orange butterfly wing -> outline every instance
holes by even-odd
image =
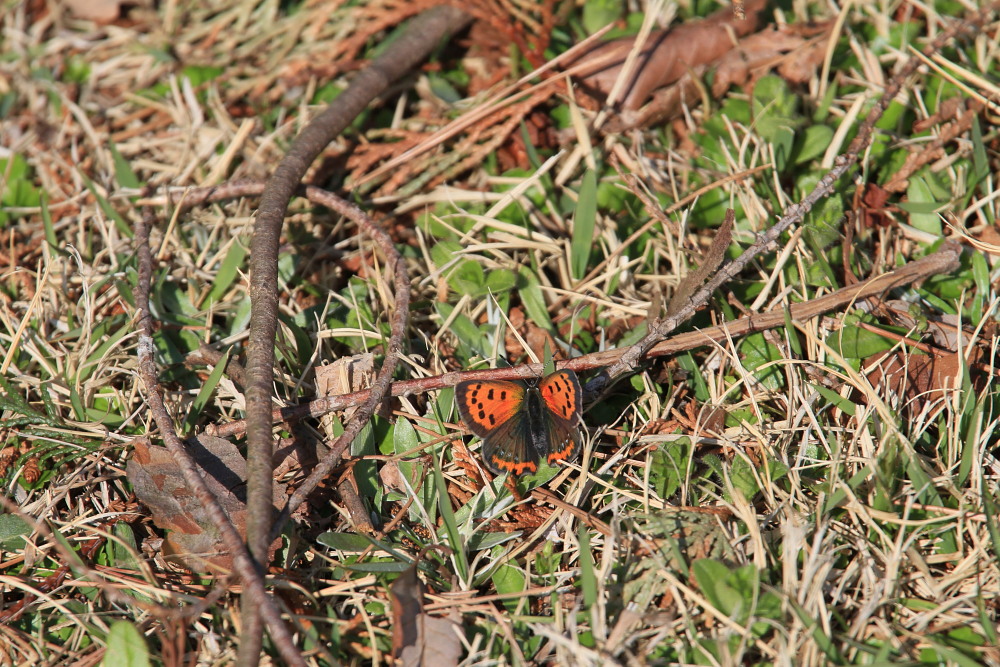
[[[468,428],[483,440],[483,458],[489,469],[498,475],[508,471],[516,475],[537,470],[537,454],[532,452],[523,409],[526,397],[527,386],[522,382],[496,380],[498,381],[469,381],[459,383],[456,387],[456,401],[461,418]]]
[[[579,425],[582,418],[582,389],[574,371],[566,369],[551,373],[541,381],[538,388],[548,413],[548,446],[546,454],[547,461],[550,465],[557,462],[574,460],[579,452]]]
[[[524,403],[526,387],[522,382],[498,381],[469,381],[459,383],[456,387],[456,400],[459,412],[464,422],[473,433],[481,438],[485,438],[498,427],[516,415]]]

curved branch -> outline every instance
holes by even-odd
[[[305,663],[295,646],[293,638],[273,601],[267,594],[263,578],[240,535],[203,479],[199,468],[174,430],[172,421],[162,401],[155,361],[154,326],[149,304],[149,298],[153,263],[149,245],[149,236],[152,215],[144,214],[136,228],[135,242],[138,255],[138,282],[135,292],[139,334],[137,352],[140,376],[145,386],[147,403],[165,445],[176,458],[185,482],[205,508],[208,515],[233,557],[235,569],[245,587],[247,598],[252,601],[269,630],[279,652],[287,664],[305,667]]]

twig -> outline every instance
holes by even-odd
[[[395,367],[401,352],[409,316],[410,286],[403,259],[390,238],[369,216],[355,206],[322,189],[311,186],[305,189],[309,201],[326,206],[351,219],[365,232],[373,237],[388,258],[389,267],[393,274],[395,306],[390,323],[391,332],[382,366],[364,401],[343,433],[324,458],[296,490],[274,524],[268,543],[279,535],[284,523],[290,515],[329,474],[340,460],[343,453],[370,418],[389,391]]]
[[[929,277],[950,272],[959,266],[960,246],[951,243],[939,251],[889,272],[809,301],[793,304],[787,308],[787,317],[801,322],[844,306]],[[657,344],[647,352],[646,357],[666,356],[744,335],[786,325],[786,309],[755,314],[708,328],[681,333]],[[405,396],[438,390],[468,380],[513,379],[536,378],[545,371],[541,363],[513,367],[474,371],[456,371],[433,377],[393,382],[391,396]],[[271,416],[274,422],[313,418],[355,406],[369,399],[370,389],[353,393],[316,399],[300,405],[275,410]],[[559,367],[581,372],[614,364],[632,348],[625,348],[584,355],[557,363]],[[210,435],[224,438],[245,433],[245,421],[238,420],[206,429]],[[590,382],[584,387],[588,401],[597,394]]]
[[[282,620],[279,611],[266,591],[263,578],[241,537],[206,484],[197,465],[174,430],[171,418],[162,401],[155,361],[154,326],[149,304],[152,270],[152,260],[149,243],[152,216],[144,214],[136,226],[135,239],[138,262],[138,283],[135,290],[139,334],[137,348],[139,374],[145,387],[147,404],[165,445],[176,458],[185,482],[198,499],[232,555],[235,569],[244,585],[246,598],[252,600],[269,630],[276,647],[287,664],[305,667],[305,663],[295,646],[292,636]]]
[[[773,247],[780,235],[796,223],[822,199],[833,192],[835,183],[859,160],[860,155],[871,140],[875,124],[901,89],[904,82],[923,62],[915,56],[890,80],[885,90],[869,113],[847,151],[836,159],[833,168],[822,177],[815,187],[801,202],[790,207],[782,218],[764,233],[734,261],[723,266],[715,276],[693,294],[689,302],[675,313],[651,324],[649,333],[600,376],[592,381],[588,389],[599,393],[620,376],[632,372],[652,348],[707,303],[714,291],[741,272],[754,258]],[[928,54],[935,53],[960,34],[971,31],[986,21],[989,14],[999,3],[995,3],[966,20],[958,20],[923,50]]]
[[[279,239],[288,204],[310,165],[326,146],[393,82],[422,60],[446,37],[463,27],[471,17],[454,7],[440,6],[418,15],[389,47],[355,76],[349,87],[319,115],[308,124],[296,138],[269,180],[261,197],[251,242],[250,281],[251,314],[246,367],[247,458],[247,543],[259,566],[265,562],[273,526],[272,522],[273,444],[271,415],[274,357],[279,289],[277,280]],[[243,665],[257,665],[261,642],[253,608],[244,605],[244,629],[237,658]],[[374,407],[372,411],[360,411],[352,425],[367,422]],[[318,469],[334,457],[338,458],[344,447],[335,448]],[[391,366],[388,356],[385,366]]]

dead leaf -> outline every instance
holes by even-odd
[[[418,667],[432,665],[436,667],[447,667],[458,664],[462,649],[457,633],[458,625],[450,619],[432,616],[423,611],[424,589],[417,575],[417,563],[403,572],[390,587],[392,610],[392,653],[401,667]]]
[[[731,242],[735,216],[733,209],[727,209],[724,221],[714,236],[712,243],[697,269],[686,276],[681,282],[671,299],[667,309],[667,317],[674,315],[686,305],[690,298],[701,285],[713,275],[725,259],[725,253]]]
[[[386,488],[398,491],[405,492],[406,488],[397,461],[390,460],[385,462],[379,470],[379,476],[380,480]]]
[[[546,345],[550,351],[559,349],[551,334],[526,317],[524,310],[521,306],[515,306],[510,309],[509,318],[512,329],[507,329],[504,342],[508,359],[521,359],[526,353],[518,337],[514,332],[515,330],[538,358],[544,358]]]
[[[150,511],[155,524],[167,532],[162,551],[167,558],[191,570],[230,573],[234,563],[204,506],[185,484],[177,461],[167,448],[151,445],[148,439],[140,438],[134,441],[135,451],[127,466],[127,477],[132,484],[137,497]],[[246,462],[234,444],[222,438],[202,435],[185,441],[190,453],[201,469],[206,482],[239,533],[246,536]],[[274,484],[274,500],[277,507],[286,496],[284,485]],[[271,545],[271,555],[280,545],[280,539]]]
[[[647,127],[680,116],[685,106],[704,96],[704,84],[702,80],[708,69],[712,67],[712,86],[709,93],[719,99],[731,86],[746,89],[751,87],[755,79],[764,74],[777,63],[780,70],[782,62],[817,53],[815,49],[810,48],[805,38],[797,33],[775,29],[768,29],[741,39],[737,48],[731,50],[712,63],[692,67],[675,83],[654,93],[648,104],[637,110],[625,110],[617,117],[613,117],[603,129],[607,132],[618,132],[635,127]],[[815,67],[819,63],[802,59],[801,67]]]
[[[64,5],[75,18],[93,21],[100,24],[106,24],[111,23],[119,18],[123,2],[119,0],[64,0]]]
[[[375,379],[374,356],[371,352],[337,359],[332,364],[315,368],[316,377],[317,397],[323,397],[341,395],[361,390],[372,385]],[[372,534],[376,532],[371,520],[367,506],[359,495],[354,471],[352,470],[337,481],[337,487],[342,503],[350,514],[353,525],[361,532]],[[334,428],[335,422],[333,415],[325,415],[320,422],[329,441],[333,443],[338,437]],[[377,414],[387,419],[391,418],[391,411],[388,401],[383,401]],[[353,417],[358,408],[350,408],[344,412],[342,418],[345,423]]]
[[[888,390],[899,396],[904,404],[915,402],[921,404],[942,399],[948,391],[956,388],[955,382],[960,370],[958,355],[953,352],[937,355],[915,354],[902,350],[886,358],[882,355],[876,355],[865,360],[865,369],[874,364],[875,367],[868,371],[867,376],[872,386],[884,391]]]
[[[860,212],[863,226],[867,228],[888,227],[892,225],[893,221],[890,211],[887,205],[891,194],[876,183],[869,183],[864,186],[864,192],[861,198]]]
[[[891,317],[893,324],[920,332],[924,340],[929,335],[936,347],[947,350],[957,350],[960,343],[967,344],[972,334],[967,326],[963,326],[962,318],[958,315],[945,313],[939,314],[921,314],[919,318],[913,310],[913,304],[899,299],[892,299],[880,303]],[[962,330],[962,337],[958,335]]]
[[[316,393],[318,398],[338,396],[362,390],[372,385],[376,376],[374,365],[374,355],[370,353],[366,353],[347,357],[339,358],[329,364],[315,367],[316,385]],[[321,423],[327,435],[331,440],[336,439],[333,430],[334,418],[330,415],[323,418]],[[342,419],[345,423],[350,419],[357,408],[349,408],[343,414]]]
[[[693,68],[715,61],[734,48],[734,37],[746,36],[757,30],[766,0],[748,0],[745,4],[746,18],[741,20],[734,17],[732,9],[727,7],[702,20],[651,33],[640,51],[630,79],[620,100],[623,110],[636,110],[647,100],[654,90],[675,82]],[[625,38],[598,45],[568,64],[574,67],[586,62],[590,64],[578,74],[582,85],[602,97],[607,96],[616,84],[626,60],[634,45],[634,38]]]

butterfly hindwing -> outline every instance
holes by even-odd
[[[498,475],[507,472],[517,475],[536,471],[540,456],[535,446],[526,413],[522,411],[483,438],[483,459],[489,469]]]

